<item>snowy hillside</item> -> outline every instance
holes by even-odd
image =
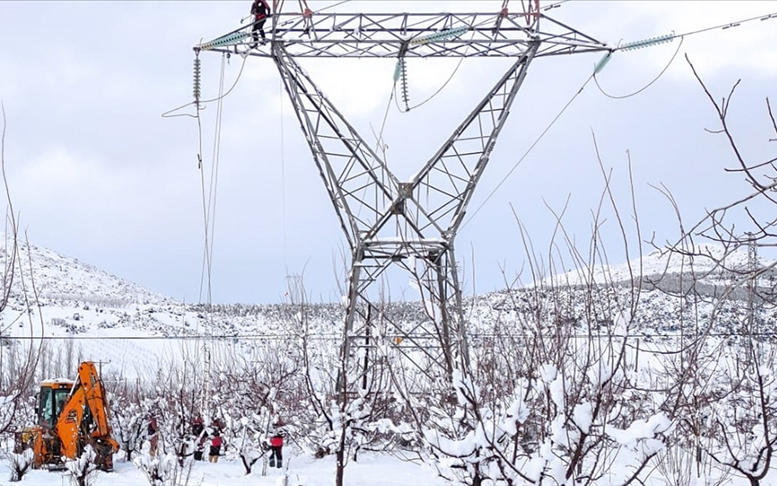
[[[33,288],[41,300],[50,302],[59,301],[76,301],[84,303],[108,304],[115,306],[134,304],[144,304],[163,305],[173,303],[172,299],[152,292],[136,284],[120,278],[74,258],[68,257],[46,248],[20,241],[19,250],[21,261],[17,263],[16,268],[21,268],[21,274],[17,271],[13,282],[12,293],[18,297],[24,288],[31,295]],[[0,257],[5,262],[5,248],[1,248]]]
[[[645,281],[657,281],[662,278],[683,273],[688,275],[693,274],[696,281],[704,283],[720,283],[722,278],[726,277],[727,272],[723,270],[746,271],[750,264],[746,250],[742,249],[726,254],[721,246],[703,246],[695,249],[692,256],[685,256],[665,250],[654,250],[641,257],[634,258],[630,262],[579,268],[544,279],[543,283],[553,283],[560,285],[580,286],[593,282],[599,284],[606,283],[628,282],[641,278]],[[757,266],[765,267],[775,262],[758,259]],[[775,273],[771,271],[766,273],[762,278],[774,277]],[[723,265],[716,264],[719,260]]]
[[[173,299],[152,292],[132,282],[120,278],[93,266],[49,249],[20,241],[13,279],[6,277],[11,283],[8,305],[3,313],[0,334],[7,337],[38,338],[42,336],[48,339],[47,348],[52,354],[69,342],[76,342],[73,359],[89,359],[116,362],[121,369],[131,362],[155,363],[158,346],[147,346],[143,342],[118,338],[141,338],[193,332],[188,330],[182,305]],[[8,265],[8,241],[0,253],[4,266]],[[67,370],[51,371],[67,376]]]
[[[23,244],[20,250],[23,272],[14,279],[10,301],[2,317],[2,335],[9,337],[46,337],[56,346],[74,340],[77,354],[85,359],[111,361],[111,369],[128,373],[141,366],[157,366],[160,361],[183,352],[179,343],[214,337],[231,346],[249,347],[260,341],[267,342],[289,332],[289,325],[300,320],[300,306],[290,304],[248,305],[240,304],[211,306],[181,303],[74,259],[32,244]],[[608,292],[617,294],[613,300],[625,302],[631,291],[632,276],[643,286],[640,300],[641,312],[633,318],[641,331],[657,334],[671,333],[682,326],[683,314],[677,312],[677,301],[667,294],[681,287],[686,289],[695,276],[695,289],[705,296],[721,295],[738,276],[714,268],[706,258],[681,259],[676,255],[654,251],[629,263],[571,271],[545,280],[539,287],[555,286],[566,289],[570,303],[575,301],[574,294],[590,282],[600,285],[608,282]],[[527,311],[520,302],[534,286],[465,298],[469,332],[475,337],[481,333],[489,333],[495,321],[514,321]],[[335,343],[340,339],[344,309],[341,304],[307,304],[304,311],[311,333]],[[391,321],[410,324],[424,319],[423,307],[417,302],[389,304],[387,311]],[[748,261],[746,251],[728,257],[728,268],[746,268]],[[40,305],[27,314],[23,287],[29,300],[33,281]],[[581,322],[584,311],[571,304],[564,319]],[[758,284],[765,290],[772,287],[773,273],[766,272]],[[773,311],[763,310],[763,321],[771,327],[776,320]],[[700,302],[700,314],[709,316],[714,303]],[[744,291],[741,285],[730,297],[742,300]],[[717,257],[714,248],[706,250]]]

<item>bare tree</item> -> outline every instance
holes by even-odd
[[[300,413],[301,403],[298,391],[303,386],[300,380],[299,359],[293,335],[277,337],[263,346],[255,342],[246,344],[240,354],[232,352],[215,359],[212,383],[213,392],[221,397],[229,397],[219,405],[221,415],[232,419],[227,424],[230,438],[243,465],[246,475],[250,474],[255,463],[264,456],[272,422],[275,416],[284,416],[286,433],[293,436],[297,426],[291,419]]]
[[[5,231],[3,243],[0,249],[0,256],[2,260],[0,296],[0,313],[7,316],[9,304],[14,300],[18,300],[23,310],[5,327],[0,323],[0,369],[4,370],[0,376],[0,437],[18,427],[17,414],[26,402],[26,398],[31,392],[39,357],[39,344],[34,340],[32,331],[35,326],[33,310],[40,316],[32,271],[24,268],[25,260],[19,240],[18,218],[15,212],[7,179],[5,158],[6,118],[4,107],[0,102],[3,122],[0,144],[0,169],[2,173],[7,205]],[[20,326],[26,323],[31,335],[24,348],[22,342],[9,337],[10,326]],[[30,277],[26,280],[25,273]]]
[[[128,386],[124,380],[119,387],[114,387],[111,394],[112,398],[110,404],[114,436],[125,456],[126,461],[132,461],[133,454],[140,451],[147,432],[147,412],[143,410],[144,393],[137,382],[132,386]]]
[[[471,315],[470,320],[481,323],[471,336],[471,364],[461,363],[454,374],[455,397],[445,401],[446,394],[438,394],[436,403],[405,387],[416,383],[393,369],[396,385],[433,455],[437,456],[440,474],[452,481],[470,485],[497,483],[511,484],[626,484],[639,483],[650,475],[658,452],[664,447],[672,422],[628,366],[634,354],[630,334],[636,330],[641,290],[641,273],[629,266],[629,277],[621,283],[608,273],[609,261],[600,234],[604,221],[603,208],[608,205],[629,256],[625,224],[609,188],[611,175],[602,169],[605,187],[600,207],[593,214],[593,232],[586,255],[580,252],[562,224],[563,214],[555,214],[558,229],[550,244],[546,262],[538,256],[520,220],[518,224],[528,258],[532,284],[524,288],[514,288],[514,282],[506,281],[508,287],[490,307],[491,314]],[[558,270],[571,267],[579,269],[577,274],[551,278]],[[613,472],[616,459],[628,468],[617,477]],[[635,205],[632,201],[637,241],[641,240]],[[442,388],[426,382],[425,386],[440,393]]]
[[[689,66],[715,111],[720,127],[708,132],[724,136],[734,156],[735,166],[727,171],[743,176],[750,190],[746,195],[708,213],[702,220],[687,230],[681,226],[681,240],[669,249],[683,258],[705,262],[706,276],[720,280],[722,292],[708,299],[713,312],[696,321],[694,338],[683,345],[682,359],[673,370],[677,378],[668,402],[672,414],[677,417],[680,431],[695,438],[694,455],[698,465],[706,456],[721,467],[722,474],[734,473],[743,476],[753,485],[760,485],[770,470],[777,443],[777,409],[774,405],[775,383],[775,351],[769,337],[774,330],[767,328],[763,318],[765,309],[777,307],[777,293],[772,282],[775,264],[764,265],[759,262],[758,249],[776,246],[774,208],[777,201],[773,195],[777,184],[777,157],[752,162],[738,141],[729,119],[732,99],[740,81],[735,82],[727,96],[716,100],[687,56]],[[769,128],[777,135],[777,124],[767,97],[766,111]],[[715,248],[694,244],[694,238],[715,244]],[[692,275],[688,291],[692,293],[699,275]]]

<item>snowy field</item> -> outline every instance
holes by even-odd
[[[287,484],[291,486],[314,486],[334,484],[334,456],[316,459],[306,456],[289,457],[289,467],[281,470],[268,468],[267,476],[261,476],[259,469],[250,475],[246,476],[239,461],[223,460],[215,464],[204,461],[195,461],[188,485],[213,486],[275,486]],[[448,484],[437,477],[432,468],[385,455],[363,455],[358,462],[349,464],[345,472],[345,483],[362,486],[434,486]],[[141,486],[148,483],[141,470],[132,463],[117,460],[114,473],[99,473],[96,477],[93,486]],[[66,486],[70,484],[70,478],[66,473],[41,471],[36,470],[28,473],[19,485],[26,486]],[[0,464],[0,485],[12,484],[6,481],[9,475],[7,466]]]
[[[290,456],[287,467],[281,470],[268,468],[266,476],[262,476],[259,467],[250,475],[245,475],[239,460],[222,460],[215,464],[204,461],[194,462],[188,486],[326,486],[334,484],[335,470],[334,457],[330,456],[322,459],[315,459],[309,456]],[[357,463],[350,463],[345,470],[345,484],[357,486],[438,486],[453,484],[438,477],[432,466],[403,460],[389,455],[373,455],[363,454]],[[125,461],[116,461],[114,473],[99,472],[94,478],[93,486],[141,486],[150,484],[139,468]],[[30,471],[20,483],[8,483],[9,472],[5,464],[0,463],[0,485],[5,486],[16,484],[23,486],[70,486],[71,480],[67,473],[38,470]],[[684,486],[704,486],[714,484],[721,486],[745,486],[751,484],[743,478],[729,477],[716,481],[691,482]],[[672,483],[655,474],[645,484],[653,486],[668,486]],[[777,470],[773,470],[762,482],[763,486],[777,485]]]

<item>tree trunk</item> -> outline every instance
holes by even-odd
[[[343,481],[345,465],[345,458],[344,447],[341,446],[336,453],[336,467],[335,486],[343,486]]]

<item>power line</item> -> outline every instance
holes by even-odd
[[[27,336],[11,337],[5,336],[3,340],[30,341],[128,341],[198,341],[202,340],[213,341],[233,341],[237,340],[256,341],[277,341],[303,338],[299,335],[275,333],[256,333],[252,334],[228,335],[182,335],[160,336],[51,336],[35,337]],[[744,334],[736,332],[724,332],[697,334],[669,334],[658,332],[646,332],[626,334],[615,334],[599,333],[595,334],[583,333],[568,334],[563,336],[575,339],[643,339],[656,340],[705,337],[726,338],[771,338],[777,336],[777,332],[761,332]],[[527,333],[469,333],[468,337],[475,339],[520,338],[527,339],[540,337],[545,338],[558,338],[557,334],[539,335]],[[339,332],[330,334],[317,334],[306,336],[308,340],[318,341],[343,339]],[[398,332],[387,336],[402,335]],[[378,336],[370,336],[371,340]]]
[[[680,42],[677,48],[667,64],[654,79],[641,88],[633,92],[626,95],[612,95],[604,91],[604,90],[599,83],[595,70],[594,77],[594,82],[601,93],[608,98],[619,100],[635,96],[639,94],[647,89],[660,79],[673,63],[682,46],[685,37],[680,37]]]
[[[739,25],[757,20],[762,21],[777,18],[777,12],[758,16],[705,28],[700,29],[682,34],[674,34],[658,37],[644,41],[628,43],[613,49],[611,52],[622,50],[631,50],[636,48],[645,47],[658,43],[667,42],[679,37],[681,41],[676,51],[665,68],[661,71],[657,77],[640,90],[625,96],[612,96],[603,91],[596,78],[596,72],[589,77],[578,91],[569,101],[510,170],[462,225],[463,229],[477,214],[501,187],[556,122],[574,100],[583,90],[592,78],[604,96],[616,99],[627,98],[640,93],[656,82],[666,71],[673,62],[683,42],[686,37],[717,29],[726,29],[741,26]],[[553,5],[559,5],[564,2],[560,2]]]
[[[757,20],[762,21],[777,18],[777,12],[776,12],[765,15],[761,15],[741,20],[718,25],[697,30],[681,34],[676,35],[673,37],[686,37],[713,30],[720,29],[726,30],[727,29],[740,26],[742,24]]]
[[[560,111],[526,151],[518,160],[497,185],[461,226],[463,228],[468,224],[489,201],[517,168],[525,159],[542,139],[572,103],[582,92],[594,76],[593,73],[583,84]]]
[[[743,24],[757,20],[762,21],[777,18],[777,12],[758,16],[699,29],[680,34],[676,34],[673,32],[670,34],[651,38],[634,42],[630,42],[611,49],[611,52],[633,50],[651,46],[662,43],[669,42],[676,38],[683,38],[702,33],[718,29],[727,29],[737,27]]]

